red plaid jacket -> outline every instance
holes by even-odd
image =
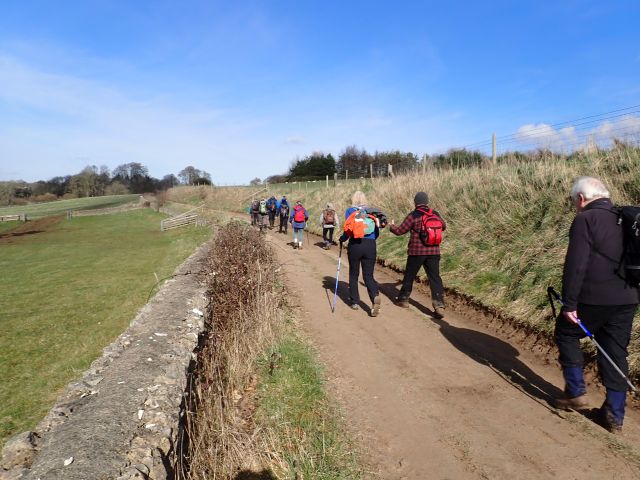
[[[422,214],[414,210],[414,211],[408,214],[400,226],[390,225],[390,231],[396,235],[402,235],[410,231],[411,233],[410,239],[408,245],[408,256],[440,255],[440,245],[428,246],[424,245],[419,235],[421,228],[421,220]],[[443,231],[446,230],[446,223],[440,214],[435,210],[432,212],[442,219],[443,223]],[[421,208],[428,209],[426,206],[420,205]]]

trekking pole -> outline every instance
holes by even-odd
[[[578,325],[583,331],[592,341],[600,352],[623,378],[634,393],[637,394],[638,390],[629,379],[616,364],[596,340],[593,335],[582,323],[579,318],[576,318]],[[553,299],[557,300],[564,307],[564,301],[551,285],[547,290],[548,295],[551,302],[553,312],[555,317],[555,308],[553,305]]]
[[[335,288],[333,301],[332,308],[332,313],[336,312],[335,311],[336,304],[337,298],[337,292],[339,281],[339,276],[341,264],[342,245],[342,241],[340,244],[338,263]]]

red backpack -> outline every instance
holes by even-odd
[[[419,208],[415,210],[422,214],[421,219],[421,228],[419,235],[422,242],[425,246],[436,246],[441,244],[444,224],[443,220],[430,209],[426,210]]]
[[[300,205],[296,205],[295,207],[294,205],[294,213],[293,220],[297,223],[303,223],[306,221],[304,208]]]

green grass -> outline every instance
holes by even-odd
[[[78,376],[101,354],[101,350],[123,332],[147,298],[156,281],[154,273],[160,278],[168,276],[196,247],[210,236],[210,229],[192,227],[160,233],[159,224],[162,215],[146,209],[114,215],[63,219],[41,233],[12,238],[10,243],[0,243],[0,332],[0,443],[10,434],[32,428],[48,410],[67,383]]]
[[[63,200],[58,200],[51,202],[37,203],[21,206],[16,206],[0,207],[0,215],[27,214],[28,219],[34,219],[49,216],[65,214],[69,210],[83,210],[113,207],[132,202],[138,201],[139,195],[134,194],[128,195],[120,195],[82,198]]]
[[[332,480],[362,478],[357,462],[356,455],[351,451],[339,424],[337,410],[328,400],[325,389],[324,374],[308,345],[291,332],[282,336],[277,344],[265,354],[261,362],[261,382],[259,386],[259,404],[256,414],[257,422],[273,432],[281,441],[284,451],[280,452],[288,466],[287,478],[307,478]],[[278,359],[271,375],[269,371],[274,352]]]
[[[15,221],[9,221],[5,222],[0,222],[0,234],[8,232],[13,229],[23,224],[23,222]]]

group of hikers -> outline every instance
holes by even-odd
[[[639,301],[640,262],[626,259],[628,244],[625,228],[634,233],[640,243],[640,207],[614,207],[609,192],[601,180],[591,177],[580,177],[573,185],[570,195],[576,214],[569,232],[569,242],[563,269],[562,310],[555,320],[554,337],[560,353],[559,358],[565,383],[564,397],[556,399],[556,407],[565,409],[586,410],[589,405],[583,371],[584,360],[580,340],[588,336],[596,343],[598,368],[606,393],[604,403],[595,412],[595,420],[614,434],[622,430],[628,385],[635,389],[628,378],[627,348],[631,338],[631,326]],[[440,245],[446,224],[441,214],[429,207],[429,198],[426,192],[417,192],[414,197],[414,208],[398,226],[379,210],[368,206],[365,194],[357,190],[352,197],[352,205],[344,212],[344,222],[339,239],[340,253],[346,241],[349,267],[349,308],[358,311],[360,300],[358,282],[360,270],[371,302],[370,316],[378,317],[381,307],[381,296],[374,275],[377,253],[376,241],[386,224],[394,235],[410,234],[404,278],[395,302],[399,307],[408,308],[414,280],[422,266],[427,274],[432,299],[433,317],[442,318],[445,310],[443,281],[440,275]],[[298,200],[290,210],[284,195],[278,203],[274,197],[259,202],[257,215],[251,208],[253,223],[263,228],[264,216],[268,214],[272,228],[275,217],[268,212],[275,211],[280,215],[280,231],[287,232],[287,221],[293,225],[293,248],[303,248],[302,234],[309,218],[307,211]],[[323,247],[328,249],[333,242],[334,231],[340,227],[337,214],[331,203],[327,203],[319,219],[323,232]],[[629,208],[635,220],[626,221],[620,213]],[[268,206],[264,215],[261,205],[263,201]]]
[[[303,249],[303,235],[309,219],[309,215],[300,200],[296,201],[293,207],[291,208],[285,194],[278,200],[274,195],[267,199],[254,199],[249,208],[252,226],[257,226],[263,233],[267,228],[267,217],[269,222],[269,228],[273,229],[276,217],[279,218],[279,233],[288,234],[288,224],[291,224],[293,231],[293,240],[292,244],[294,249]],[[319,223],[323,229],[323,248],[329,250],[331,245],[335,245],[333,238],[334,232],[340,225],[337,214],[331,203],[327,203],[320,216]]]

